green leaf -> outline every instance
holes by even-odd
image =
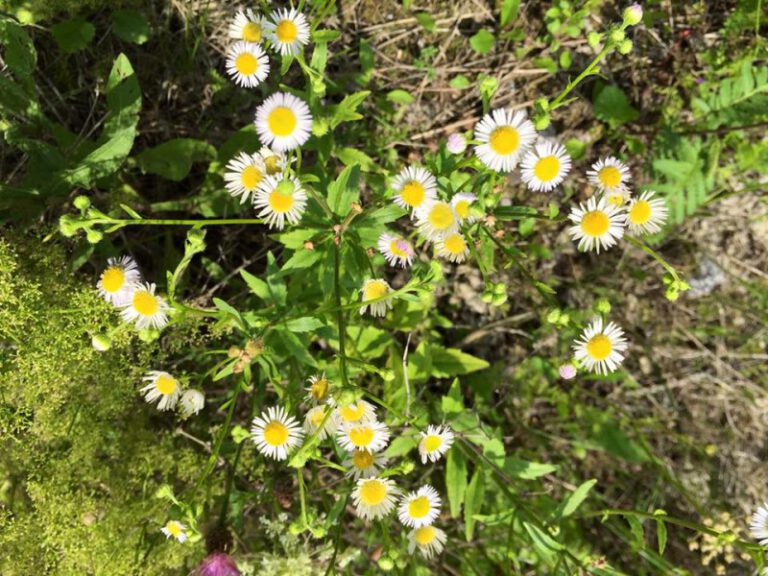
[[[600,446],[613,455],[632,462],[640,463],[648,461],[648,456],[644,450],[635,442],[631,439],[613,422],[608,421],[597,425],[596,424],[593,438]]]
[[[443,414],[447,417],[456,414],[461,414],[464,410],[463,400],[458,379],[454,379],[448,394],[442,397],[441,406]]]
[[[333,155],[339,159],[345,166],[350,166],[358,164],[363,172],[367,172],[376,171],[376,165],[374,160],[364,152],[355,148],[345,147],[340,148],[334,148]]]
[[[341,123],[349,121],[355,121],[361,119],[362,115],[357,112],[357,109],[370,94],[370,91],[361,91],[347,96],[337,105],[333,109],[330,121],[331,127],[333,130]]]
[[[666,547],[667,539],[667,530],[664,521],[660,520],[656,520],[657,534],[658,551],[660,555],[663,555]]]
[[[464,74],[460,74],[451,79],[449,83],[450,87],[455,89],[462,90],[472,86],[470,81]]]
[[[24,76],[29,76],[34,72],[37,61],[37,54],[33,42],[22,26],[21,26],[12,19],[0,16],[0,44],[3,44],[5,48],[4,57],[5,62],[9,69],[15,73]]]
[[[475,520],[475,516],[480,512],[484,498],[485,487],[484,472],[483,467],[477,467],[467,488],[465,496],[464,514],[465,528],[465,535],[467,542],[471,541],[474,532]]]
[[[396,89],[389,92],[386,97],[388,101],[398,104],[408,105],[414,101],[414,97],[411,93],[401,89]]]
[[[349,212],[351,208],[351,204],[358,201],[359,197],[360,179],[360,167],[356,165],[346,167],[333,183],[328,186],[328,203],[332,211],[339,216],[346,216]]]
[[[563,551],[565,548],[550,536],[536,526],[524,521],[523,525],[528,533],[536,550],[545,561],[550,562],[554,559],[558,552]]]
[[[439,378],[445,378],[454,376],[467,374],[488,368],[490,364],[484,360],[463,352],[461,350],[450,348],[445,348],[438,346],[431,346],[430,351],[432,359],[432,376]]]
[[[427,12],[419,12],[414,15],[423,28],[429,32],[433,32],[435,29],[435,22],[432,16]]]
[[[252,293],[264,301],[269,302],[271,301],[269,288],[266,282],[260,278],[256,277],[244,270],[240,270],[240,274],[241,276],[248,286]]]
[[[70,54],[83,49],[88,46],[95,34],[95,29],[93,25],[82,18],[78,17],[70,20],[63,21],[52,26],[51,31],[58,46],[66,54]]]
[[[457,448],[453,448],[448,451],[446,463],[446,486],[450,509],[451,516],[455,518],[459,516],[467,488],[468,476],[467,466],[465,458],[461,451]]]
[[[328,29],[316,29],[312,34],[312,41],[315,43],[327,43],[336,40],[341,36],[341,32],[336,30]]]
[[[149,149],[142,151],[136,158],[139,166],[143,172],[155,174],[172,181],[180,181],[186,178],[195,162],[212,161],[216,156],[216,148],[204,141],[188,138],[180,138],[168,141]]]
[[[293,332],[300,333],[313,332],[322,327],[326,324],[317,318],[311,317],[303,317],[289,320],[285,324],[287,329]]]
[[[134,10],[117,10],[112,13],[112,29],[116,36],[125,41],[141,45],[149,39],[150,31],[149,23],[141,13]]]
[[[473,50],[481,54],[488,54],[494,45],[496,40],[493,34],[486,29],[479,29],[470,39],[470,44]]]
[[[575,512],[584,501],[593,487],[598,481],[594,479],[583,483],[563,501],[555,513],[556,518],[566,518]]]
[[[504,465],[504,470],[510,475],[519,478],[529,480],[535,479],[545,475],[553,473],[557,470],[557,466],[548,464],[533,462],[523,460],[514,458],[510,458]]]
[[[501,27],[505,27],[517,17],[520,5],[520,0],[503,0],[500,12],[500,23]]]
[[[416,449],[418,444],[414,437],[410,436],[397,436],[390,444],[383,454],[389,459],[403,457],[413,450]]]
[[[312,266],[322,258],[322,251],[318,250],[311,250],[301,249],[296,251],[282,267],[281,270],[281,275],[293,270],[310,268]]]
[[[624,92],[616,86],[611,85],[602,87],[599,91],[594,99],[594,111],[597,118],[608,123],[614,128],[638,118],[639,113],[629,102]]]
[[[268,341],[275,349],[287,356],[293,358],[302,364],[315,368],[317,367],[317,363],[313,357],[309,352],[305,343],[295,334],[285,327],[280,327],[268,333],[271,337]]]
[[[245,321],[242,317],[239,311],[230,305],[225,301],[221,299],[217,298],[213,298],[213,302],[216,307],[221,311],[225,313],[237,322],[241,328],[245,329],[247,325]]]

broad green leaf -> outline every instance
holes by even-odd
[[[478,358],[454,348],[445,348],[438,346],[431,346],[430,351],[432,359],[432,376],[439,378],[445,378],[454,376],[467,374],[488,368],[489,366],[488,362],[482,359]]]
[[[271,302],[269,287],[265,281],[251,274],[244,270],[240,270],[240,275],[246,283],[251,291],[253,293],[258,297],[266,302]]]
[[[21,26],[12,19],[0,16],[0,42],[4,47],[4,60],[9,69],[15,73],[24,76],[29,76],[34,72],[37,61],[37,54],[33,42],[22,26]]]
[[[145,43],[149,39],[150,33],[150,29],[149,24],[146,19],[140,12],[133,10],[117,10],[112,13],[112,31],[122,40],[140,45]]]
[[[383,454],[389,458],[396,458],[404,456],[416,448],[418,443],[413,436],[398,436],[393,440]]]
[[[475,51],[481,54],[486,54],[490,52],[494,45],[496,40],[493,34],[486,29],[479,29],[470,39],[470,45]]]
[[[419,12],[415,14],[417,20],[423,28],[429,32],[433,32],[435,29],[435,22],[433,17],[427,12]]]
[[[402,104],[406,105],[411,103],[414,101],[414,97],[411,93],[401,89],[396,89],[389,92],[386,97],[388,101],[398,104]]]
[[[442,411],[445,416],[448,417],[455,414],[460,414],[464,411],[463,398],[461,392],[459,380],[455,378],[448,393],[448,394],[442,397],[441,404]]]
[[[549,563],[556,557],[557,553],[565,549],[562,545],[536,526],[527,522],[523,522],[524,527],[528,533],[536,550],[543,559]]]
[[[341,32],[336,30],[328,29],[316,29],[312,34],[312,41],[315,43],[327,43],[336,40],[341,36]]]
[[[471,86],[470,80],[463,74],[460,74],[451,79],[449,83],[450,87],[456,89],[460,90],[465,89]]]
[[[468,475],[466,460],[462,452],[456,447],[448,451],[446,462],[446,486],[451,515],[454,519],[459,516],[467,487]]]
[[[632,462],[640,463],[648,461],[648,456],[644,450],[635,442],[626,435],[615,423],[608,421],[597,425],[596,423],[593,437],[594,441],[607,451],[613,455]]]
[[[500,24],[502,28],[517,18],[520,5],[520,0],[503,0],[500,11]]]
[[[562,502],[554,515],[558,518],[566,518],[575,512],[587,497],[590,491],[597,482],[597,480],[593,479],[583,483]]]
[[[311,317],[302,317],[289,320],[284,324],[288,330],[298,333],[313,332],[322,327],[326,324],[317,318]]]
[[[57,23],[51,27],[51,31],[58,46],[65,54],[70,54],[86,48],[93,38],[95,33],[95,29],[93,25],[82,18],[78,17],[73,19]]]
[[[497,466],[501,468],[505,467],[505,448],[503,443],[500,439],[491,437],[482,443],[483,455]]]
[[[482,467],[477,467],[467,488],[465,496],[464,514],[465,528],[465,535],[467,542],[471,541],[473,536],[475,523],[475,516],[480,512],[484,498],[485,486],[484,471]]]
[[[349,212],[351,208],[351,204],[358,201],[359,197],[360,181],[360,168],[357,164],[345,168],[335,181],[328,185],[328,203],[332,211],[339,216],[346,216]]]
[[[612,127],[616,127],[639,118],[639,112],[631,105],[624,92],[616,86],[610,85],[602,88],[596,95],[594,99],[594,110],[595,116],[599,119],[609,123]]]
[[[309,352],[305,343],[295,334],[286,328],[280,327],[269,332],[266,339],[267,343],[272,345],[277,351],[288,357],[293,358],[302,364],[315,368],[317,367],[317,363],[313,357]]]
[[[355,148],[347,147],[342,147],[333,149],[333,155],[339,159],[345,166],[351,166],[357,164],[363,172],[370,172],[376,170],[376,165],[374,160],[364,152]]]
[[[358,108],[366,98],[370,95],[370,91],[362,91],[346,96],[339,104],[334,107],[330,121],[332,130],[340,124],[344,122],[362,119],[362,115],[357,112]]]
[[[504,469],[508,474],[522,479],[531,480],[557,471],[557,466],[541,463],[527,461],[515,458],[511,458],[505,462]]]
[[[213,298],[213,303],[217,308],[231,317],[239,324],[241,328],[245,329],[246,325],[245,321],[242,317],[239,311],[223,300],[218,298]]]
[[[216,156],[216,149],[205,141],[187,138],[180,138],[168,141],[149,149],[142,151],[136,158],[139,166],[143,172],[155,174],[172,181],[180,181],[186,178],[195,162],[204,162],[213,160]]]
[[[322,251],[318,250],[308,250],[301,248],[295,252],[281,268],[281,274],[298,269],[305,269],[311,267],[322,258]]]

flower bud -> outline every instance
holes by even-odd
[[[562,379],[567,380],[573,379],[576,375],[577,372],[575,367],[571,364],[565,364],[559,367],[559,374]]]
[[[466,140],[461,134],[457,133],[452,133],[448,138],[446,143],[446,147],[449,152],[453,154],[462,154],[466,150],[467,146]]]
[[[627,39],[619,44],[618,49],[619,53],[623,55],[627,55],[632,51],[633,45],[632,40]]]
[[[611,309],[611,305],[609,301],[604,298],[600,298],[595,305],[595,309],[600,313],[606,315],[610,313]]]
[[[60,216],[59,223],[59,229],[63,236],[68,237],[73,237],[82,226],[80,219],[74,216],[67,214]]]
[[[89,198],[85,196],[77,196],[73,201],[74,206],[80,210],[85,210],[90,207],[91,202]]]
[[[91,343],[94,349],[100,352],[108,351],[111,347],[111,338],[106,334],[97,334],[92,337]]]
[[[625,40],[626,36],[623,30],[617,29],[610,32],[609,37],[611,41],[615,43],[619,43]]]
[[[602,35],[596,32],[590,32],[587,37],[588,43],[593,48],[597,46],[600,42],[602,38]]]
[[[635,3],[625,9],[623,13],[623,21],[625,25],[632,26],[636,25],[642,21],[643,15],[643,10],[639,3]]]
[[[93,229],[88,229],[86,235],[87,241],[91,244],[98,244],[103,238],[103,233],[97,230]]]

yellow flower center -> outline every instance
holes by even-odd
[[[421,205],[424,199],[426,191],[423,185],[417,181],[413,180],[406,183],[402,188],[400,195],[405,204],[412,207],[417,207]]]
[[[272,155],[270,156],[264,157],[264,161],[266,169],[267,175],[273,175],[281,173],[280,158],[276,155]]]
[[[327,378],[319,378],[312,383],[310,389],[310,394],[315,400],[320,401],[324,399],[328,392],[329,388],[329,384]]]
[[[400,258],[408,258],[408,253],[400,246],[403,246],[401,239],[396,239],[391,241],[390,246],[390,252],[394,255]]]
[[[489,143],[491,148],[495,153],[503,156],[508,155],[516,151],[519,146],[519,134],[518,130],[510,126],[503,126],[496,129],[491,133]]]
[[[557,177],[560,171],[560,161],[554,154],[549,156],[543,157],[538,160],[534,168],[534,174],[536,178],[543,182],[548,182]]]
[[[623,192],[612,194],[607,194],[606,199],[608,203],[617,207],[621,207],[624,203],[626,199]]]
[[[257,43],[261,41],[262,35],[262,30],[260,24],[256,22],[248,22],[243,28],[242,33],[242,37],[245,41],[253,43]]]
[[[294,206],[294,200],[292,195],[283,194],[276,190],[275,190],[270,193],[269,200],[269,205],[273,212],[281,214],[289,211]]]
[[[445,248],[450,254],[455,255],[459,255],[463,253],[466,249],[466,243],[463,237],[459,234],[454,234],[449,236],[444,240],[443,244]]]
[[[368,506],[375,506],[381,503],[385,498],[387,494],[387,488],[383,482],[373,479],[375,480],[368,480],[361,485],[359,494],[361,502]]]
[[[445,230],[451,227],[454,223],[454,215],[451,207],[447,204],[442,202],[438,202],[429,210],[428,220],[429,224],[436,230]]]
[[[102,276],[101,283],[103,289],[108,292],[116,292],[124,286],[125,276],[123,269],[117,266],[113,266],[105,270]]]
[[[325,410],[322,408],[316,408],[310,413],[309,420],[315,427],[319,427],[323,420],[325,416]]]
[[[419,519],[425,517],[429,512],[431,507],[429,500],[426,496],[418,496],[409,502],[408,507],[408,511],[411,518]]]
[[[243,170],[241,174],[241,184],[245,189],[250,191],[254,190],[263,178],[262,172],[256,167],[252,165],[248,165]]]
[[[370,300],[379,298],[385,296],[388,292],[388,287],[382,280],[377,280],[367,283],[364,288],[364,300]]]
[[[620,170],[614,166],[603,166],[598,173],[597,177],[599,182],[606,188],[615,188],[620,185],[622,176]]]
[[[282,446],[287,441],[289,433],[288,432],[288,428],[280,422],[276,421],[272,421],[265,426],[263,434],[265,442],[270,445],[275,447]]]
[[[281,106],[273,109],[269,114],[267,120],[268,126],[271,132],[277,136],[287,136],[293,133],[297,124],[297,118],[294,111],[287,107]]]
[[[374,438],[375,434],[372,428],[365,426],[361,426],[350,429],[349,433],[349,440],[357,447],[366,447],[370,445]]]
[[[158,312],[159,306],[157,297],[145,290],[138,290],[133,297],[133,307],[141,316],[151,316]]]
[[[465,219],[469,217],[470,203],[468,200],[461,200],[455,203],[454,208],[457,214],[461,219]]]
[[[155,385],[156,389],[163,395],[170,395],[176,390],[177,386],[177,382],[174,378],[169,375],[165,374],[160,374],[157,378]]]
[[[356,404],[351,404],[347,406],[339,408],[339,413],[343,420],[347,422],[355,422],[359,420],[364,416],[365,412],[365,405],[361,403]]]
[[[244,52],[237,57],[235,61],[235,67],[240,74],[247,76],[254,74],[258,68],[258,62],[257,58],[248,52]]]
[[[631,206],[629,213],[629,219],[632,224],[639,225],[647,223],[651,217],[651,208],[650,203],[645,200],[638,200]]]
[[[366,469],[370,467],[374,464],[374,456],[370,452],[363,450],[355,450],[352,456],[352,462],[355,467],[361,470]]]
[[[607,359],[612,350],[611,340],[606,335],[598,334],[589,340],[586,346],[587,352],[592,359],[596,361],[601,361]]]
[[[424,447],[427,452],[433,452],[439,449],[442,444],[442,438],[437,435],[428,435],[424,441]]]
[[[597,210],[586,213],[582,218],[581,227],[585,234],[592,237],[599,237],[603,235],[608,231],[610,224],[609,218],[605,212]]]
[[[182,530],[181,525],[177,522],[171,521],[167,523],[166,528],[169,533],[176,538],[181,534]]]
[[[434,527],[430,526],[426,526],[419,528],[414,531],[414,539],[417,544],[424,546],[430,544],[434,540],[435,536],[435,531]]]
[[[291,43],[297,38],[298,32],[298,28],[295,23],[290,20],[283,20],[276,26],[276,36],[279,42],[284,43]]]

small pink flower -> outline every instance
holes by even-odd
[[[466,140],[461,134],[457,133],[452,133],[448,138],[446,143],[446,147],[449,152],[453,154],[462,154],[466,149],[467,145]]]
[[[567,380],[573,379],[575,377],[577,372],[575,367],[571,364],[565,364],[559,367],[559,374],[562,379]]]
[[[213,552],[203,560],[196,572],[196,576],[242,576],[234,560],[227,554],[220,552]]]

